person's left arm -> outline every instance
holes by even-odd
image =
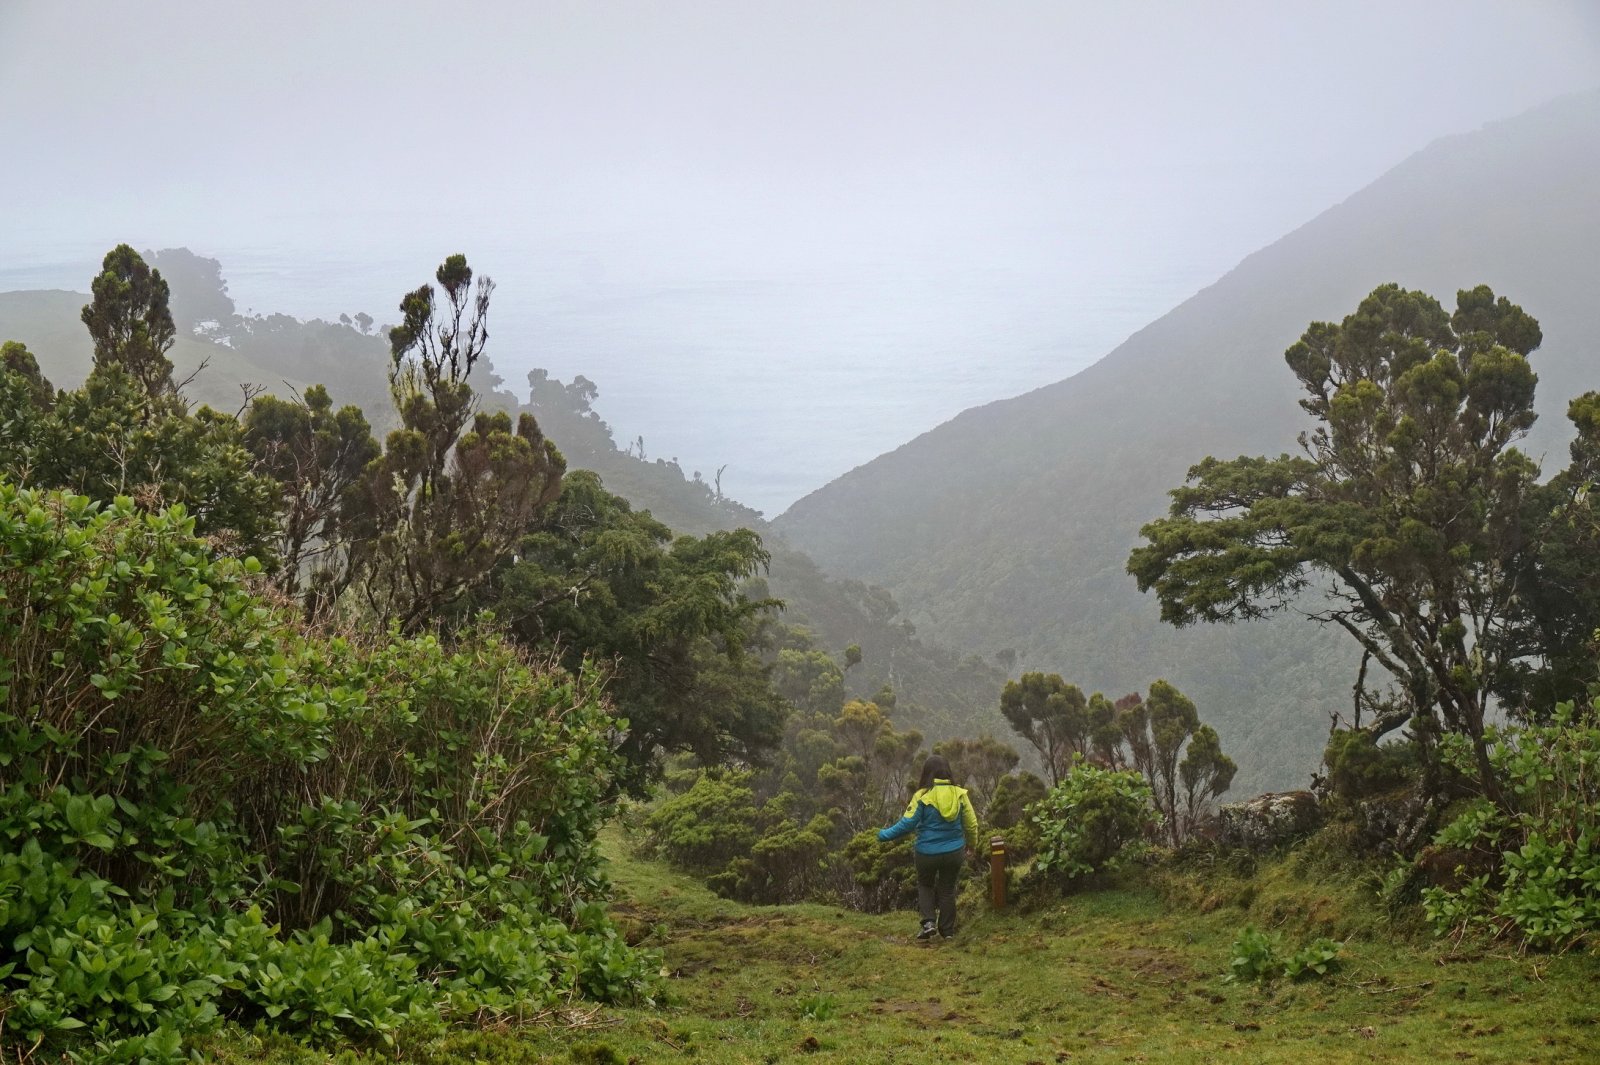
[[[914,798],[901,819],[893,825],[879,830],[878,839],[885,842],[893,840],[915,830],[919,811],[917,802]]]

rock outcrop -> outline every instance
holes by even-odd
[[[1218,812],[1216,831],[1217,843],[1224,847],[1242,848],[1254,852],[1262,852],[1285,845],[1310,834],[1322,825],[1322,812],[1316,796],[1310,791],[1301,791],[1265,794],[1245,801],[1223,805]]]

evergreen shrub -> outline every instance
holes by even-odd
[[[1417,744],[1413,740],[1379,744],[1369,731],[1338,729],[1331,733],[1323,757],[1329,789],[1340,798],[1353,801],[1394,791],[1418,780],[1421,774],[1421,759]]]

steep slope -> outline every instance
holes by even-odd
[[[1303,419],[1282,353],[1313,320],[1340,319],[1375,285],[1392,280],[1451,300],[1456,289],[1486,282],[1540,319],[1546,340],[1535,358],[1543,419],[1526,447],[1551,468],[1565,463],[1566,400],[1600,384],[1600,190],[1600,92],[1565,99],[1508,121],[1434,143],[1343,203],[1263,250],[1084,371],[1058,384],[970,411],[802,499],[773,524],[828,569],[882,584],[901,600],[921,630],[932,638],[977,650],[1017,649],[1022,667],[1055,669],[1085,685],[1120,694],[1164,675],[1194,697],[1242,764],[1238,789],[1299,783],[1311,772],[1331,711],[1347,707],[1350,655],[1342,643],[1297,620],[1176,632],[1159,624],[1155,601],[1141,598],[1122,568],[1141,524],[1165,510],[1165,494],[1200,457],[1292,451]]]

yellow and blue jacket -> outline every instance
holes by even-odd
[[[942,854],[957,850],[966,844],[977,845],[978,824],[970,798],[966,790],[946,780],[936,779],[932,787],[916,791],[901,819],[893,825],[878,831],[880,841],[890,841],[913,831],[916,835],[915,851],[924,854]]]

